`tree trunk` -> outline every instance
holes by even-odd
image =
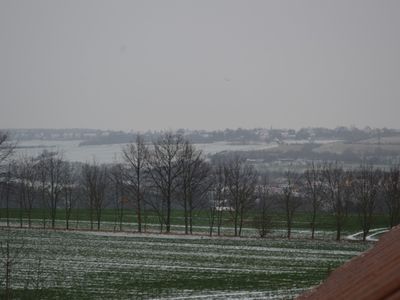
[[[185,234],[188,234],[188,216],[187,199],[185,191],[184,193],[184,216],[185,230]]]
[[[341,225],[338,221],[337,225],[336,240],[339,241],[340,241],[341,237]]]
[[[141,199],[140,195],[138,195],[137,204],[137,216],[138,228],[138,232],[142,232],[142,223],[141,206]]]
[[[315,229],[316,213],[316,209],[314,206],[313,212],[311,224],[311,232],[312,230],[311,238],[314,239],[315,237]]]

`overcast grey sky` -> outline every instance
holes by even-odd
[[[109,129],[167,129],[186,128],[209,129],[245,127],[288,127],[349,125],[400,128],[400,1],[333,0],[297,1],[212,0],[152,1],[86,0],[66,1],[0,0],[0,128],[12,128],[43,127],[47,128],[82,127]]]

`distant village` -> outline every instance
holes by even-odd
[[[272,143],[270,142],[283,143],[290,141],[306,140],[311,143],[320,140],[340,140],[348,142],[355,142],[361,140],[372,138],[379,138],[396,135],[400,134],[400,130],[396,129],[366,127],[362,129],[355,127],[346,127],[342,126],[332,129],[317,127],[312,127],[302,128],[298,130],[292,129],[261,128],[245,129],[241,128],[209,131],[205,130],[200,130],[178,129],[176,132],[183,135],[194,143],[208,143],[224,141],[241,144],[252,143]],[[89,129],[77,129],[1,129],[10,133],[12,139],[17,140],[82,140],[84,144],[109,144],[133,142],[138,132],[134,131],[127,132],[111,130]],[[150,141],[161,135],[164,131],[146,131],[141,133],[146,141]]]

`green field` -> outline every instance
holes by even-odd
[[[193,236],[100,232],[27,229],[9,229],[3,228],[0,232],[0,240],[2,244],[2,258],[4,262],[6,241],[9,240],[12,255],[18,252],[13,266],[11,280],[13,297],[21,299],[140,299],[160,298],[183,299],[211,299],[242,298],[253,299],[262,298],[289,299],[322,281],[330,271],[371,246],[367,243],[335,242],[331,240],[314,241],[303,239],[296,239],[289,241],[283,239],[227,238],[210,238],[203,236]],[[3,265],[0,272],[3,294],[5,269]]]
[[[72,211],[69,225],[71,229],[86,229],[90,228],[89,219],[89,210],[83,209],[76,209]],[[332,232],[336,230],[334,215],[327,213],[318,213],[316,221],[316,228],[325,238],[327,232]],[[209,229],[209,218],[206,211],[196,211],[193,216],[194,233],[207,234]],[[112,209],[106,209],[102,212],[101,223],[101,229],[119,231],[119,223],[116,217],[116,211]],[[293,228],[305,232],[310,230],[311,215],[306,212],[297,212],[294,217]],[[122,231],[137,231],[137,223],[136,215],[133,210],[125,209],[123,216]],[[350,213],[343,227],[343,234],[350,234],[362,230],[359,217],[355,214]],[[172,230],[178,233],[184,231],[184,222],[182,210],[173,210],[171,216]],[[151,212],[147,212],[143,219],[144,227],[147,231],[158,232],[159,230],[158,218]],[[271,229],[276,232],[278,230],[284,231],[286,224],[285,215],[282,213],[273,213],[271,216]],[[229,213],[225,212],[223,216],[223,231],[224,235],[233,235],[233,224],[232,219]],[[252,224],[253,214],[249,213],[245,218],[244,227],[244,235],[258,235]],[[374,228],[384,228],[389,226],[389,220],[387,215],[375,215],[372,226]],[[31,217],[35,226],[41,227],[43,214],[47,216],[47,212],[40,209],[33,209]],[[19,209],[9,209],[9,216],[14,226],[18,226],[21,214]],[[63,209],[57,210],[57,221],[56,226],[59,228],[65,228],[65,214]],[[0,221],[4,226],[6,219],[6,213],[5,209],[0,209]],[[23,226],[28,226],[27,216],[27,212],[22,212]],[[51,220],[47,217],[46,221],[47,227],[51,226]],[[93,225],[96,228],[97,223]],[[304,233],[305,237],[308,235]]]
[[[5,210],[0,211],[0,239],[2,243],[0,279],[4,295],[5,257],[6,240],[10,242],[11,254],[18,253],[12,271],[12,290],[14,298],[23,299],[150,299],[157,298],[192,299],[257,299],[262,298],[289,299],[324,280],[331,270],[370,247],[371,243],[341,241],[335,242],[335,225],[333,216],[329,214],[319,214],[317,222],[316,240],[310,240],[309,213],[299,212],[296,216],[291,240],[287,240],[284,214],[273,214],[271,230],[265,239],[257,239],[257,232],[251,225],[252,214],[248,214],[242,238],[233,238],[232,220],[227,212],[224,217],[221,237],[207,237],[209,228],[207,213],[199,210],[194,217],[194,235],[184,235],[182,211],[173,210],[171,234],[161,234],[157,218],[149,213],[146,218],[145,233],[137,233],[136,217],[133,211],[125,210],[121,232],[115,218],[115,210],[105,209],[102,214],[101,231],[90,231],[89,211],[81,209],[73,211],[70,222],[70,231],[65,231],[64,210],[57,211],[56,230],[43,229],[42,218],[44,211],[36,209],[32,211],[32,229],[27,229],[26,212],[21,215],[18,209],[9,210],[9,228],[6,227]],[[358,215],[349,215],[342,236],[360,231]],[[377,215],[373,227],[387,227],[387,216]],[[19,216],[24,218],[20,229]],[[47,228],[52,225],[48,218],[46,224]]]

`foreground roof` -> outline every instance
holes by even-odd
[[[383,236],[373,248],[354,258],[331,273],[327,280],[317,287],[299,296],[297,300],[310,299],[365,299],[369,300],[376,299],[400,299],[400,226],[397,226]]]

